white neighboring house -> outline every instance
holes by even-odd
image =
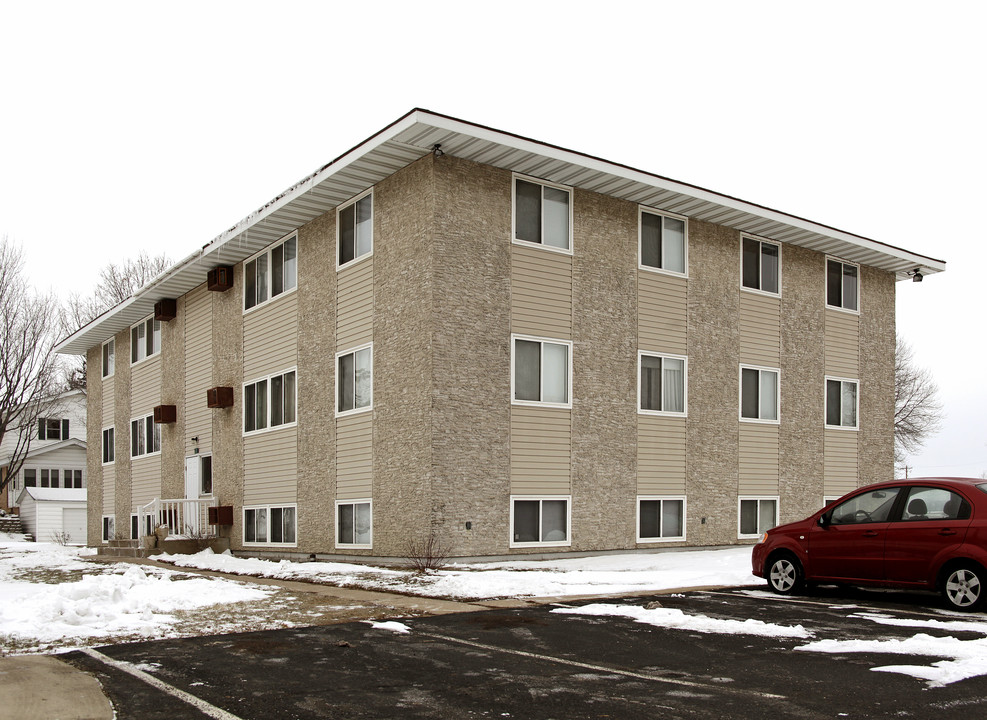
[[[18,498],[22,526],[25,532],[33,535],[36,541],[45,542],[58,542],[62,544],[85,545],[87,538],[87,501],[85,488],[50,488],[24,487]]]
[[[86,458],[86,394],[82,389],[62,393],[47,416],[40,420],[30,446],[30,450],[21,469],[8,485],[4,496],[0,498],[0,507],[16,509],[25,488],[82,490],[83,502],[87,485]],[[0,447],[0,469],[5,469],[9,465],[10,455],[16,439],[12,437],[6,437]],[[47,537],[35,537],[39,540],[48,541]]]

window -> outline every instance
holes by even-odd
[[[59,469],[40,469],[40,488],[59,488]]]
[[[513,336],[513,350],[512,397],[514,402],[522,404],[529,403],[538,403],[569,407],[571,392],[571,343],[563,341],[552,341],[535,338]]]
[[[535,244],[568,252],[571,248],[571,216],[570,189],[533,182],[515,176],[514,181],[514,241]]]
[[[827,427],[857,428],[857,414],[858,402],[857,381],[834,378],[826,378],[826,419],[825,423]]]
[[[639,353],[639,374],[640,396],[639,411],[646,413],[663,413],[682,415],[686,415],[686,358],[674,356],[662,356]]]
[[[254,381],[244,385],[244,432],[246,433],[293,424],[296,422],[296,372],[292,370],[287,372]]]
[[[160,425],[154,423],[153,414],[141,418],[133,419],[131,423],[131,457],[138,457],[160,453],[161,449],[161,442]]]
[[[739,538],[757,537],[778,524],[778,497],[765,497],[763,498],[740,498],[739,505]]]
[[[638,505],[638,542],[685,540],[685,498],[679,497],[666,498],[662,497],[640,497]]]
[[[569,522],[569,498],[512,498],[511,517],[512,538],[510,545],[514,547],[530,545],[571,545],[568,532]]]
[[[827,261],[827,306],[839,308],[856,312],[859,308],[858,298],[859,294],[858,266],[831,259]]]
[[[161,349],[161,323],[151,316],[142,321],[131,328],[131,363],[135,364],[159,353]]]
[[[338,238],[338,268],[372,253],[373,248],[373,198],[372,191],[338,210],[337,216]]]
[[[776,295],[780,293],[780,245],[744,236],[742,240],[742,287]]]
[[[368,499],[354,502],[337,502],[337,539],[336,546],[363,547],[372,547],[372,504]]]
[[[212,458],[209,454],[200,457],[200,495],[212,495]]]
[[[64,469],[62,473],[65,488],[70,488],[81,489],[85,487],[83,479],[83,471],[80,469]]]
[[[741,366],[741,419],[751,421],[778,422],[779,416],[779,370],[775,369]]]
[[[244,544],[265,544],[294,545],[296,541],[296,506],[276,506],[244,508]]]
[[[337,411],[338,415],[366,410],[372,408],[373,378],[373,361],[372,344],[364,347],[341,353],[337,355]]]
[[[639,266],[645,269],[657,269],[685,275],[687,266],[687,228],[685,219],[640,209],[639,245]]]
[[[115,431],[113,426],[102,430],[102,464],[108,464],[113,463],[115,459]]]
[[[295,288],[297,284],[297,236],[293,235],[244,264],[244,309],[247,310],[261,304]]]
[[[972,509],[969,503],[959,495],[944,488],[924,487],[913,487],[909,489],[907,498],[902,509],[901,521],[923,521],[966,520],[970,518]]]
[[[886,488],[857,494],[826,513],[830,522],[835,525],[887,522],[899,492],[901,488]]]
[[[34,469],[24,469],[23,473],[24,477],[24,487],[37,487],[37,471]]]
[[[114,375],[115,349],[115,339],[112,338],[102,345],[102,377],[108,377]]]
[[[114,524],[115,524],[114,516],[108,515],[104,515],[102,518],[102,541],[107,542],[115,538]]]
[[[39,418],[38,425],[38,440],[64,440],[69,439],[69,419],[47,418]]]

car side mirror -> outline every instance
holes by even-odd
[[[824,513],[818,517],[817,522],[819,526],[824,528],[828,526],[830,522],[828,513]]]

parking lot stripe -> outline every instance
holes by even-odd
[[[139,669],[129,662],[118,661],[90,648],[81,648],[80,652],[109,666],[122,671],[194,707],[201,712],[217,720],[242,720],[242,719],[195,696],[166,683],[155,677]]]
[[[659,674],[643,673],[592,664],[574,660],[485,644],[475,641],[432,633],[416,631],[416,634],[432,638],[469,646],[494,652],[512,654],[531,659],[539,660],[609,674],[615,674],[637,679],[701,689],[721,693],[744,696],[751,696],[763,699],[787,699],[782,695],[735,688],[717,684],[711,684],[666,677]]]

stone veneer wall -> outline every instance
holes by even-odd
[[[102,362],[102,346],[98,345],[88,350],[86,361],[88,370],[86,384],[87,406],[87,546],[95,547],[101,544],[102,532],[103,475],[101,453],[103,420],[102,411],[103,383],[101,374]]]
[[[894,442],[893,429],[894,407],[894,372],[896,333],[895,322],[895,279],[893,274],[862,266],[860,270],[861,308],[859,338],[860,388],[858,459],[858,485],[894,479]]]
[[[177,422],[160,425],[162,446],[160,498],[185,498],[185,391],[185,306],[186,296],[177,299],[177,315],[172,320],[161,323],[162,333],[161,368],[161,405],[176,405]]]
[[[115,410],[114,424],[115,430],[115,485],[114,500],[115,534],[122,537],[130,537],[130,517],[132,506],[132,465],[130,441],[131,403],[131,334],[129,329],[117,334],[115,340],[114,400]]]

